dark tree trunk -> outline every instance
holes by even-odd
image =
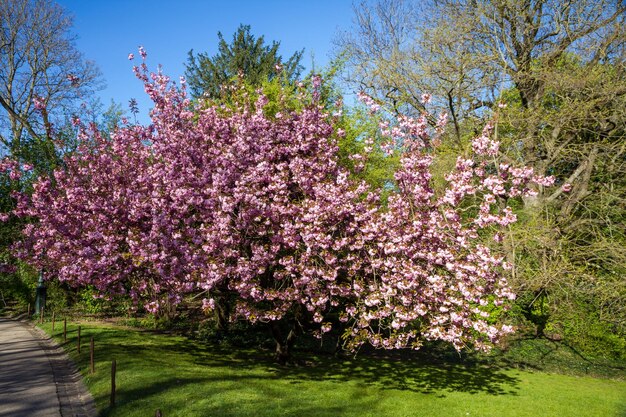
[[[286,364],[292,360],[291,352],[297,336],[295,325],[290,326],[287,336],[283,338],[283,333],[280,328],[279,322],[271,322],[271,329],[273,337],[276,343],[275,360],[282,365]]]
[[[222,334],[227,334],[229,331],[230,316],[230,312],[231,308],[230,303],[226,296],[218,296],[216,298],[215,311],[216,327],[218,332]]]

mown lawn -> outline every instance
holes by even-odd
[[[63,345],[78,364],[103,416],[136,417],[154,416],[156,409],[160,409],[164,417],[224,416],[378,416],[493,416],[626,417],[626,381],[622,379],[605,379],[490,367],[483,365],[429,364],[420,359],[359,357],[345,360],[322,356],[309,357],[306,365],[282,367],[271,362],[271,353],[265,351],[218,348],[176,336],[164,335],[94,323],[82,323],[82,350],[79,356],[76,347],[76,326],[68,323],[68,341]],[[111,359],[117,362],[117,386],[116,407],[109,407]],[[96,351],[96,373],[89,375],[89,336],[94,336]],[[62,345],[62,325],[56,324],[55,336]],[[41,327],[50,333],[51,325],[47,323]]]

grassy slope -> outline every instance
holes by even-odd
[[[83,346],[80,356],[76,353],[75,326],[68,325],[68,341],[65,346],[86,376],[86,383],[94,396],[102,416],[150,416],[159,408],[165,417],[224,416],[420,416],[532,416],[593,417],[626,416],[626,381],[492,368],[481,365],[431,365],[408,359],[377,359],[362,357],[343,361],[324,357],[313,357],[307,366],[281,367],[272,363],[268,352],[221,350],[179,337],[153,334],[85,322],[82,326]],[[117,362],[117,406],[109,408],[110,364],[114,357]],[[96,342],[96,375],[88,375],[89,359],[88,339],[92,334]],[[49,333],[52,326],[48,323],[41,326]],[[58,324],[54,335],[60,340]]]

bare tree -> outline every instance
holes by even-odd
[[[395,108],[422,110],[420,96],[424,93],[433,94],[439,107],[448,111],[454,124],[456,136],[460,139],[462,122],[472,117],[481,118],[486,109],[494,109],[502,92],[514,86],[519,92],[523,105],[530,108],[543,94],[542,79],[534,74],[537,67],[550,68],[567,54],[576,53],[589,65],[624,56],[624,30],[626,5],[618,0],[527,0],[523,1],[501,0],[439,0],[435,1],[381,0],[376,2],[361,2],[354,9],[354,26],[336,37],[336,46],[347,62],[345,79],[351,87],[364,91]]]
[[[3,153],[21,157],[25,144],[35,142],[51,142],[54,127],[61,125],[67,117],[76,111],[80,101],[85,100],[100,83],[99,70],[77,50],[74,43],[75,39],[71,32],[72,20],[64,9],[50,0],[0,0],[0,142]],[[38,113],[39,102],[46,110]]]
[[[339,34],[335,41],[336,46],[346,61],[345,81],[353,88],[365,91],[373,97],[388,104],[393,110],[411,113],[423,111],[422,94],[427,93],[433,95],[434,105],[448,112],[454,124],[456,141],[461,141],[461,122],[483,108],[485,104],[493,104],[493,92],[501,77],[476,52],[477,48],[472,30],[475,18],[469,16],[456,24],[453,30],[436,22],[444,16],[437,13],[437,5],[426,2],[398,0],[383,0],[373,4],[364,1],[354,8],[354,24],[351,29]]]

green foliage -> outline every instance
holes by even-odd
[[[391,191],[394,186],[394,174],[399,164],[399,154],[386,155],[379,146],[384,139],[380,136],[377,119],[368,115],[367,110],[357,107],[345,112],[338,125],[346,133],[338,138],[340,164],[350,169],[354,176],[365,181],[373,188]],[[354,163],[349,157],[353,154],[362,153],[368,139],[373,141],[373,150],[368,156],[364,169],[360,171],[355,170]]]
[[[516,261],[515,282],[525,317],[535,324],[539,333],[560,336],[587,354],[622,357],[626,340],[626,284],[623,279],[626,269],[626,228],[626,188],[624,163],[624,140],[626,132],[623,128],[625,99],[622,93],[626,81],[622,64],[588,64],[575,54],[565,54],[549,66],[539,61],[533,64],[534,75],[543,85],[542,93],[533,107],[523,107],[515,88],[504,93],[508,107],[500,111],[499,130],[508,157],[524,161],[530,160],[536,169],[557,177],[557,188],[542,190],[536,201],[527,201],[517,210],[519,221],[511,232],[511,243]],[[559,187],[565,183],[573,184],[570,192],[560,192]]]
[[[626,361],[626,338],[623,332],[615,325],[602,319],[599,313],[586,297],[579,297],[576,308],[570,308],[560,312],[555,312],[550,322],[558,332],[564,335],[564,339],[581,352],[592,357],[603,358],[610,360]]]
[[[224,96],[223,87],[228,85],[233,79],[241,74],[248,84],[256,87],[260,86],[266,81],[275,78],[282,78],[284,82],[292,84],[299,78],[302,67],[300,63],[303,51],[296,52],[284,62],[278,51],[280,46],[279,42],[273,41],[270,45],[266,45],[263,36],[255,37],[252,33],[249,25],[240,25],[234,35],[231,44],[227,43],[222,34],[218,32],[219,41],[217,54],[211,57],[206,53],[200,53],[194,56],[193,50],[189,52],[186,67],[186,77],[192,94],[196,97],[204,96],[215,99]],[[276,66],[281,66],[280,72],[276,70]]]
[[[84,312],[92,315],[99,314],[105,311],[107,305],[107,301],[102,298],[98,298],[96,290],[92,287],[86,287],[86,288],[79,290],[77,295],[78,295],[77,307]]]
[[[131,317],[123,319],[122,323],[126,326],[143,329],[153,330],[166,329],[165,323],[159,320],[155,315],[151,314],[147,314],[141,316],[135,317]]]
[[[8,273],[0,273],[0,278],[1,288],[5,301],[13,302],[17,302],[18,306],[25,309],[28,304],[34,305],[35,297],[35,289],[37,285],[38,273],[28,266],[22,263],[17,263],[12,272]]]

